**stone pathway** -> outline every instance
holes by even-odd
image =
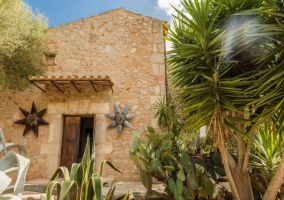
[[[118,184],[116,187],[114,195],[117,196],[121,194],[127,193],[127,189],[128,187],[129,191],[133,192],[136,194],[134,199],[141,200],[145,199],[146,190],[142,183],[137,181],[124,181],[122,182],[128,186],[126,188],[126,186],[122,184]],[[41,194],[33,192],[25,191],[22,197],[23,200],[40,200],[40,196],[45,194]],[[103,189],[103,194],[105,194],[109,191],[111,183],[113,186],[117,183],[112,181],[114,180],[112,179],[104,178],[104,182],[108,183],[107,184]],[[47,184],[49,180],[47,179],[35,179],[37,180],[32,180],[25,182],[28,184],[32,184],[47,185]],[[157,192],[162,194],[164,190],[164,188],[163,184],[159,183],[153,183],[152,189]],[[63,179],[58,179],[56,180],[60,181]]]
[[[138,181],[123,181],[124,184],[118,184],[116,187],[115,191],[114,196],[118,196],[122,194],[125,194],[128,190],[134,193],[135,193],[135,199],[138,200],[146,200],[147,198],[146,190],[142,183]],[[160,183],[157,182],[153,183],[152,188],[154,192],[152,193],[151,200],[158,200],[165,199],[164,186]],[[33,192],[25,191],[22,197],[23,200],[40,200],[41,195],[45,195],[46,194],[42,194]],[[110,178],[104,178],[105,186],[103,189],[103,194],[106,195],[110,188],[110,185],[114,186],[118,182],[114,182],[114,179]],[[28,184],[36,184],[44,186],[46,186],[49,180],[47,179],[35,179],[37,180],[32,180],[25,182]],[[225,183],[221,184],[230,191],[229,185],[226,181]],[[225,200],[221,196],[217,199],[220,200]],[[63,180],[59,178],[58,181],[59,181]]]

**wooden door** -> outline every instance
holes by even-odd
[[[62,140],[61,157],[60,166],[64,166],[68,168],[70,172],[70,170],[72,165],[72,163],[77,163],[78,159],[78,153],[80,137],[80,129],[81,117],[77,117],[65,116],[64,123]]]

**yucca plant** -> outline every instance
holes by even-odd
[[[153,108],[156,109],[155,116],[156,117],[158,121],[157,123],[159,127],[166,127],[169,129],[171,129],[176,120],[176,116],[174,116],[174,111],[169,102],[167,102],[165,97],[160,97],[157,102],[153,105]]]
[[[254,138],[254,143],[252,148],[251,157],[251,164],[253,168],[255,168],[269,180],[272,178],[281,160],[281,158],[284,152],[284,140],[281,139],[280,135],[276,133],[272,126],[268,123],[266,123],[263,128],[260,128]]]
[[[155,110],[155,117],[157,120],[157,124],[160,129],[168,128],[166,129],[174,134],[174,136],[172,140],[173,144],[171,148],[173,156],[174,155],[177,159],[179,156],[179,150],[183,150],[186,151],[185,146],[185,141],[181,139],[180,135],[182,134],[181,130],[183,127],[183,118],[184,116],[180,114],[180,107],[179,109],[177,105],[178,103],[174,98],[173,99],[174,95],[172,91],[168,98],[163,97],[159,98],[157,102],[153,105],[153,109]]]
[[[267,188],[269,182],[274,175],[278,166],[281,161],[282,156],[284,152],[284,142],[282,138],[282,135],[278,133],[276,127],[269,122],[266,122],[263,126],[259,128],[257,132],[254,136],[254,142],[252,147],[252,151],[250,157],[250,164],[252,168],[251,179],[253,190],[255,200],[257,199],[261,199]],[[278,197],[282,193],[284,188],[281,188]]]
[[[169,75],[177,90],[187,116],[187,129],[197,129],[206,125],[213,137],[214,144],[220,151],[232,193],[235,200],[253,200],[253,196],[248,169],[249,157],[255,131],[258,127],[278,113],[277,123],[283,125],[284,119],[284,70],[283,66],[284,16],[284,2],[279,0],[181,0],[183,9],[175,9],[173,24],[169,29],[167,39],[172,42],[172,49],[168,52],[170,69]],[[284,159],[283,158],[263,198],[267,200],[274,200],[283,180]],[[230,137],[234,140],[238,152],[236,161],[227,151],[230,144]]]
[[[50,180],[47,186],[46,193],[46,199],[51,200],[53,192],[56,186],[56,199],[59,200],[67,199],[68,200],[109,200],[113,199],[115,188],[117,184],[123,184],[128,189],[124,183],[120,182],[116,183],[116,185],[111,187],[107,194],[103,197],[103,181],[102,174],[105,163],[106,164],[116,171],[121,173],[118,169],[113,166],[110,162],[104,161],[101,163],[97,174],[94,173],[95,152],[93,147],[91,154],[90,151],[90,140],[88,136],[85,150],[82,161],[81,163],[73,163],[70,173],[66,167],[62,167],[58,168]],[[127,200],[134,199],[134,195],[129,191],[127,193],[119,197]],[[63,174],[64,179],[61,183],[55,179],[60,172]]]

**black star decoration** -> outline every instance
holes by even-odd
[[[48,125],[50,124],[46,121],[42,119],[42,117],[45,113],[47,109],[44,109],[38,112],[36,110],[34,102],[33,102],[31,110],[31,112],[29,112],[25,110],[20,107],[19,108],[26,118],[24,119],[19,120],[14,122],[16,124],[22,124],[26,125],[25,129],[24,130],[23,136],[31,129],[32,129],[34,133],[38,138],[38,126],[41,125]]]

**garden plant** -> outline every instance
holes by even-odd
[[[213,144],[220,152],[234,200],[254,200],[249,171],[249,158],[255,135],[259,127],[270,120],[273,127],[280,126],[276,130],[275,134],[283,133],[284,111],[284,78],[283,57],[284,27],[284,2],[279,0],[182,0],[183,10],[175,9],[173,26],[169,27],[167,39],[172,42],[172,49],[168,51],[169,75],[172,81],[187,115],[186,124],[186,129],[197,129],[206,125],[208,134],[213,135]],[[284,178],[284,160],[282,155],[281,160],[263,195],[262,200],[275,200]],[[228,151],[231,138],[236,145],[237,159],[234,159]]]
[[[90,147],[90,140],[88,136],[83,157],[81,163],[74,163],[73,162],[70,173],[66,167],[61,167],[57,169],[51,179],[47,186],[46,191],[46,199],[49,200],[53,199],[54,197],[58,200],[65,200],[63,199],[72,200],[110,200],[114,199],[114,194],[116,185],[122,184],[127,188],[128,192],[115,198],[115,199],[119,199],[128,200],[134,199],[134,195],[129,191],[127,187],[123,182],[119,182],[112,186],[111,187],[105,196],[103,196],[103,180],[102,176],[104,165],[107,164],[113,169],[118,172],[122,173],[117,169],[108,161],[104,161],[101,163],[97,174],[94,173],[95,153],[95,149]],[[63,181],[56,181],[55,178],[59,175],[60,171],[63,175]],[[52,194],[56,193],[56,195]]]
[[[20,88],[22,89],[30,86],[29,82],[26,78],[30,75],[40,75],[46,70],[43,62],[43,52],[46,52],[44,44],[47,37],[46,30],[48,27],[47,18],[42,14],[38,12],[33,12],[31,7],[24,1],[20,0],[0,0],[0,42],[1,46],[0,53],[0,89],[11,88]]]
[[[207,154],[202,155],[200,159],[190,157],[188,153],[184,152],[177,158],[173,155],[171,150],[173,142],[174,134],[170,132],[169,133],[167,128],[162,129],[160,132],[156,132],[151,126],[148,126],[148,132],[146,135],[147,139],[145,140],[141,139],[140,134],[134,132],[133,151],[131,151],[131,156],[136,166],[140,173],[141,180],[146,189],[149,194],[152,192],[152,177],[165,184],[165,190],[167,194],[164,198],[173,199],[216,199],[220,187],[223,191],[222,185],[217,184],[224,179],[225,174],[220,154],[216,153],[209,158]]]
[[[5,143],[5,140],[3,132],[1,128],[0,129],[0,152],[4,152],[5,154],[0,160],[0,200],[2,200],[9,199],[14,200],[22,199],[20,198],[24,190],[26,174],[30,163],[30,160],[23,156],[26,156],[26,150],[24,146],[11,143]],[[10,186],[12,179],[7,175],[14,172],[18,173],[17,174],[17,176],[16,181],[14,186]],[[15,148],[19,149],[18,150],[19,154],[12,151],[7,151]],[[14,194],[9,194],[9,193],[13,193]]]

